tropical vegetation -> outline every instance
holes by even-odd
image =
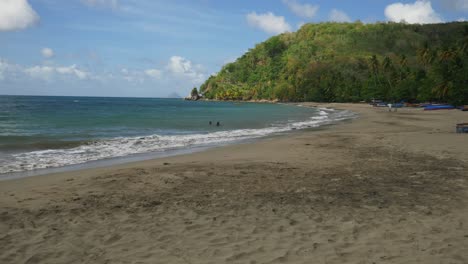
[[[271,38],[257,45],[235,61],[224,66],[219,73],[210,77],[200,88],[205,98],[223,100],[257,100],[261,99],[287,101],[354,102],[376,99],[391,101],[437,101],[455,104],[468,104],[468,22],[424,25],[412,25],[401,23],[383,23],[367,24],[356,22],[354,23],[331,23],[307,24],[295,33],[285,33]]]

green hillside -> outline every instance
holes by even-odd
[[[224,100],[240,100],[263,99],[286,101],[353,102],[376,98],[394,101],[444,101],[456,104],[468,104],[468,23],[456,23],[424,25],[411,25],[396,23],[365,24],[361,23],[335,23],[305,24],[298,32],[281,34],[255,46],[235,62],[225,65],[216,76],[211,76],[200,88],[206,98]]]

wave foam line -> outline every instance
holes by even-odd
[[[275,126],[259,129],[242,129],[227,131],[221,131],[204,134],[197,134],[170,136],[171,135],[154,135],[142,137],[123,137],[100,141],[97,141],[69,149],[55,149],[36,151],[12,155],[12,157],[6,161],[0,161],[0,174],[7,173],[59,167],[70,165],[75,165],[98,160],[121,157],[137,154],[156,152],[161,152],[169,150],[214,144],[228,143],[248,139],[263,137],[272,134],[307,128],[312,128],[356,117],[353,112],[347,111],[338,111],[331,109],[321,108],[318,116],[312,117],[308,120],[301,122],[290,123],[282,126]]]

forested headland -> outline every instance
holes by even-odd
[[[217,74],[210,77],[200,88],[205,98],[223,100],[261,100],[336,102],[355,102],[376,99],[391,101],[423,102],[430,101],[446,102],[458,105],[468,104],[468,22],[456,22],[443,24],[415,25],[399,23],[385,23],[365,24],[357,21],[356,23],[332,23],[306,24],[295,33],[285,33],[271,38],[257,45],[235,61],[224,66]]]

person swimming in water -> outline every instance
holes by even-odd
[[[218,121],[216,124],[217,128],[218,127],[220,126],[220,122]]]

